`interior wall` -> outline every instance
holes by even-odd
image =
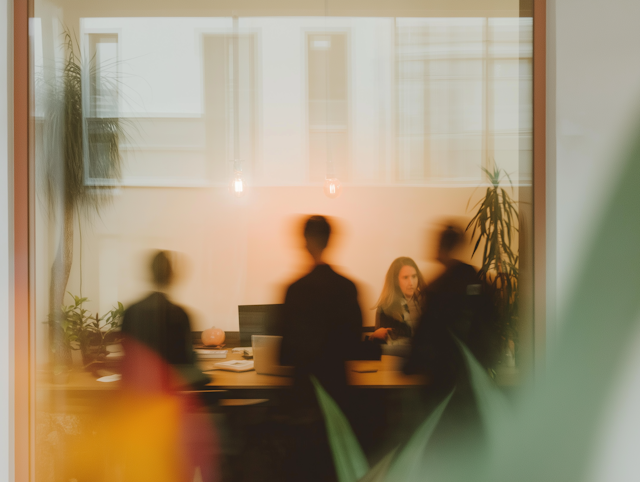
[[[637,132],[640,109],[640,64],[636,61],[640,35],[638,20],[640,16],[640,3],[634,0],[547,0],[548,18],[548,90],[547,130],[548,138],[547,163],[548,278],[550,314],[547,318],[549,343],[551,349],[561,327],[556,325],[564,301],[569,295],[578,263],[582,263],[586,245],[592,234],[599,227],[603,204],[607,199],[619,174],[626,144]],[[640,330],[622,353],[625,357],[620,372],[610,374],[618,380],[618,388],[612,395],[602,434],[594,448],[593,467],[587,471],[589,481],[621,482],[635,480],[637,476],[636,454],[633,450],[640,442],[640,418],[638,414],[640,367]]]
[[[554,41],[555,59],[551,81],[555,83],[555,107],[549,113],[556,128],[556,143],[550,146],[550,159],[556,162],[551,168],[555,175],[555,206],[556,216],[555,225],[550,227],[557,241],[556,263],[558,300],[561,305],[567,294],[576,263],[580,263],[585,243],[593,229],[597,229],[603,206],[619,173],[620,163],[628,139],[635,135],[640,111],[640,63],[635,61],[640,38],[637,20],[640,14],[640,3],[629,0],[606,2],[595,0],[549,1],[549,8],[555,15]]]
[[[380,187],[347,187],[340,198],[333,200],[325,197],[320,187],[254,187],[242,198],[235,198],[225,189],[122,188],[114,197],[112,205],[102,210],[102,215],[82,224],[82,263],[80,263],[80,238],[76,229],[73,269],[67,290],[75,294],[80,293],[80,269],[82,269],[82,295],[90,298],[90,309],[103,313],[119,301],[128,304],[146,294],[151,287],[147,271],[150,249],[168,249],[178,252],[179,278],[171,293],[173,299],[189,308],[194,330],[202,330],[214,325],[229,331],[238,331],[237,305],[282,303],[286,285],[310,269],[310,261],[304,249],[300,234],[302,218],[313,213],[330,216],[335,230],[326,258],[337,270],[357,283],[365,325],[374,324],[374,306],[380,293],[388,265],[398,256],[413,257],[427,279],[433,278],[441,268],[433,261],[435,234],[447,220],[465,224],[471,216],[466,213],[467,202],[474,193],[474,188]],[[466,260],[470,259],[470,244],[459,254]],[[478,253],[473,261],[480,262]]]

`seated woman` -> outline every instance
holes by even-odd
[[[421,314],[421,297],[425,284],[421,273],[415,262],[409,257],[400,257],[393,261],[386,275],[385,281],[381,295],[377,304],[376,323],[376,329],[371,336],[372,339],[392,344],[409,344],[417,323]]]

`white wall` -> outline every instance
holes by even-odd
[[[334,200],[325,197],[320,187],[252,187],[242,199],[236,199],[224,188],[198,189],[124,188],[114,196],[112,205],[103,209],[100,218],[83,224],[82,294],[93,301],[87,307],[104,314],[117,299],[128,305],[149,291],[148,274],[149,249],[169,249],[183,254],[183,275],[174,288],[173,297],[190,310],[193,330],[202,330],[214,325],[229,331],[238,331],[238,305],[282,303],[286,285],[309,269],[309,261],[301,242],[301,219],[308,214],[323,214],[332,217],[336,234],[328,252],[328,261],[358,284],[365,324],[374,324],[373,307],[381,291],[386,270],[395,257],[406,256],[414,258],[427,277],[432,278],[440,267],[433,261],[435,232],[444,220],[463,218],[461,224],[471,217],[464,210],[475,188],[383,187],[346,186],[341,197]],[[76,232],[73,264],[68,290],[76,295],[80,289],[80,249]],[[38,319],[46,318],[46,305],[41,305]]]
[[[12,79],[13,21],[12,2],[8,0],[0,0],[0,480],[14,480],[13,469],[13,385],[12,381],[13,365],[13,319],[11,307],[12,297],[12,285],[10,273],[12,272],[11,240],[13,233],[11,221],[12,191],[11,175],[12,139]]]
[[[640,44],[640,3],[636,0],[548,0],[548,122],[548,183],[549,281],[550,295],[557,294],[557,309],[559,314],[573,282],[575,269],[585,252],[585,242],[599,225],[600,205],[610,194],[616,177],[619,173],[625,144],[635,133],[631,132],[640,114],[640,64],[637,57]],[[624,370],[612,375],[619,379],[617,392],[613,394],[607,421],[590,476],[590,481],[617,482],[637,480],[638,475],[636,450],[640,443],[640,418],[637,409],[640,398],[640,357],[631,353],[640,353],[640,329],[628,357]],[[553,307],[548,320],[548,335],[552,343],[558,331]],[[550,298],[550,306],[554,307],[554,299]]]
[[[556,232],[557,246],[557,289],[560,306],[571,283],[573,268],[583,254],[583,242],[598,225],[598,216],[602,215],[600,207],[610,191],[619,171],[622,151],[640,114],[640,64],[637,60],[640,43],[640,2],[632,0],[616,0],[609,2],[601,0],[549,0],[548,5],[551,14],[555,13],[555,44],[555,74],[550,80],[555,82],[555,114],[551,112],[556,128],[557,143],[551,149],[550,158],[557,158],[555,166],[548,166],[555,172],[556,220],[551,229]]]

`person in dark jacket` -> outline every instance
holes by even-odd
[[[310,377],[314,376],[348,416],[350,412],[345,362],[350,359],[372,358],[380,356],[379,346],[361,341],[362,317],[356,286],[352,281],[334,271],[323,259],[323,253],[329,241],[331,227],[323,216],[312,216],[305,222],[304,235],[307,250],[314,261],[314,267],[308,274],[291,284],[287,290],[282,311],[282,324],[281,365],[294,366],[294,388],[288,411],[290,426],[291,455],[288,460],[286,480],[324,481],[335,480],[335,476],[324,425]],[[366,347],[377,352],[373,355],[365,353]]]
[[[294,367],[295,384],[301,389],[301,396],[312,394],[309,376],[314,375],[333,398],[340,403],[344,400],[346,383],[345,362],[350,359],[370,358],[369,354],[362,353],[367,345],[361,342],[362,316],[355,284],[350,280],[334,271],[323,259],[323,253],[329,241],[331,227],[323,216],[312,216],[307,221],[304,228],[304,235],[307,250],[314,261],[314,266],[311,272],[294,282],[287,290],[282,311],[282,327],[281,364]]]
[[[184,309],[170,301],[164,292],[173,279],[173,270],[167,252],[160,251],[152,258],[151,269],[156,290],[145,298],[125,309],[121,330],[125,354],[122,366],[123,405],[126,409],[131,420],[148,420],[148,414],[161,409],[164,418],[157,420],[158,427],[138,423],[123,428],[122,438],[130,437],[140,441],[145,457],[130,454],[124,470],[126,477],[122,480],[140,480],[140,474],[154,474],[167,468],[177,472],[170,477],[162,473],[163,480],[190,481],[199,469],[202,481],[211,482],[219,480],[218,460],[219,454],[217,439],[212,421],[204,409],[203,401],[192,390],[205,384],[211,380],[197,367],[192,345],[190,320]],[[177,391],[187,389],[186,393]]]
[[[133,384],[172,383],[168,377],[172,376],[169,372],[157,375],[163,379],[154,380],[150,379],[150,367],[138,366],[132,359],[138,346],[149,350],[164,363],[158,366],[158,370],[175,370],[186,372],[189,367],[195,367],[195,355],[193,350],[190,320],[184,309],[169,300],[163,291],[172,283],[173,271],[167,252],[159,251],[152,259],[151,270],[156,290],[140,301],[125,309],[121,330],[126,357],[125,361],[124,382],[128,384],[130,377]]]
[[[392,345],[401,344],[409,345],[421,313],[422,294],[425,284],[421,273],[417,265],[410,257],[400,257],[393,261],[387,272],[383,289],[376,307],[376,329],[371,337],[376,340]]]
[[[463,383],[466,378],[466,366],[456,339],[464,343],[483,366],[489,368],[495,356],[495,331],[492,324],[495,320],[495,309],[484,285],[473,267],[455,258],[454,253],[464,239],[461,229],[449,226],[440,234],[437,259],[445,268],[444,272],[425,287],[423,310],[414,338],[413,347],[406,371],[413,372],[418,371],[427,372],[432,379],[432,387],[448,392],[457,384]]]

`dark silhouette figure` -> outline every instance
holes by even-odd
[[[469,459],[487,456],[482,452],[484,432],[468,374],[468,370],[457,340],[465,344],[482,365],[489,368],[495,351],[492,326],[495,311],[491,299],[473,267],[454,258],[453,254],[464,238],[461,230],[450,226],[441,232],[438,248],[437,260],[444,265],[445,271],[426,288],[422,315],[414,337],[414,343],[410,358],[405,368],[407,372],[426,372],[430,378],[427,409],[438,403],[455,388],[454,394],[429,444],[431,448],[429,463],[436,471],[443,460],[456,450],[463,450]]]
[[[132,305],[125,311],[122,326],[122,334],[144,344],[158,354],[168,365],[178,365],[195,364],[195,359],[192,344],[191,328],[188,315],[181,307],[171,302],[163,292],[155,291],[146,298]],[[151,267],[154,282],[157,288],[161,290],[169,286],[173,278],[173,270],[167,254],[161,251],[156,254],[152,260]]]
[[[291,480],[331,480],[335,477],[323,421],[309,376],[315,376],[348,416],[349,409],[345,361],[351,359],[380,356],[379,347],[373,344],[365,344],[361,340],[362,319],[357,290],[353,282],[337,273],[323,261],[323,253],[328,243],[331,231],[329,223],[323,216],[312,216],[307,221],[303,230],[307,249],[316,264],[310,273],[293,283],[287,290],[282,313],[282,327],[281,364],[294,367],[294,387],[290,413],[290,435],[292,442],[287,478]],[[368,345],[370,352],[366,353]]]
[[[406,368],[409,372],[426,371],[432,378],[432,386],[447,392],[460,382],[466,370],[456,339],[464,343],[483,366],[490,367],[495,355],[495,345],[492,327],[495,317],[495,311],[485,285],[481,281],[476,271],[473,267],[454,258],[453,254],[464,238],[460,230],[449,225],[441,234],[438,247],[437,260],[444,265],[445,271],[436,279],[427,285],[424,294],[423,312],[415,335],[412,353]]]
[[[191,329],[188,315],[183,309],[170,301],[163,292],[157,291],[129,307],[124,313],[122,326],[123,342],[125,353],[122,369],[123,397],[130,411],[140,411],[139,417],[143,417],[146,409],[152,411],[158,406],[175,408],[166,412],[171,418],[156,422],[169,430],[173,427],[174,435],[165,441],[168,445],[155,452],[151,449],[145,458],[132,456],[129,465],[125,467],[125,480],[134,480],[139,474],[152,469],[158,464],[165,464],[175,470],[174,481],[190,481],[198,467],[204,482],[218,480],[217,460],[218,456],[217,441],[209,414],[205,413],[202,401],[195,393],[178,393],[179,390],[191,390],[207,383],[209,379],[197,366],[192,346]],[[158,252],[152,260],[151,269],[156,287],[160,291],[170,285],[173,277],[173,270],[166,252]],[[149,435],[133,426],[131,436],[140,438],[143,444],[156,448],[153,427],[149,427]]]
[[[311,397],[316,399],[308,376],[314,375],[334,399],[340,403],[344,403],[346,385],[345,360],[358,358],[362,353],[361,333],[362,327],[362,316],[358,300],[357,289],[353,282],[337,273],[323,261],[323,252],[329,242],[331,227],[323,216],[312,216],[307,220],[304,231],[307,249],[315,262],[315,266],[310,273],[293,283],[287,290],[283,307],[281,361],[283,365],[295,366],[295,383],[301,397]]]

